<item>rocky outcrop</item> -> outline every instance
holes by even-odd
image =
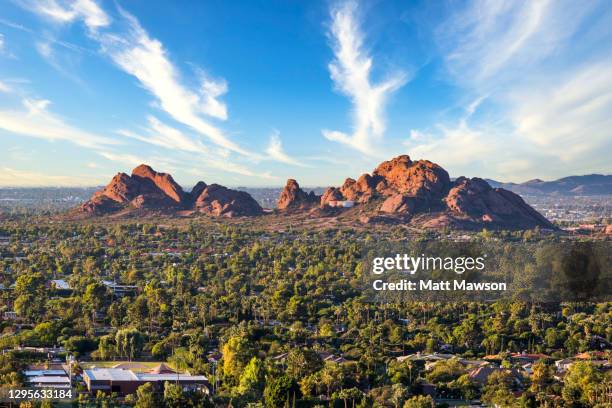
[[[185,193],[181,186],[175,182],[171,175],[164,173],[158,173],[149,166],[144,164],[135,168],[130,176],[125,173],[118,173],[105,188],[95,193],[92,198],[79,207],[79,211],[87,215],[100,215],[111,214],[133,210],[153,210],[165,213],[194,210],[215,216],[228,216],[257,215],[262,213],[261,206],[247,193],[233,190],[214,184],[209,186],[203,182],[199,182],[190,193]]]
[[[316,204],[320,201],[320,197],[316,196],[313,192],[307,193],[299,187],[299,185],[295,179],[288,179],[286,184],[278,199],[277,206],[278,210],[297,209],[302,209],[309,208]]]
[[[195,204],[195,210],[209,215],[216,216],[232,217],[239,216],[252,216],[259,215],[263,213],[261,206],[246,192],[234,190],[228,188],[217,184],[211,184],[203,189],[196,199]]]
[[[504,189],[493,189],[485,180],[460,178],[453,184],[448,174],[441,166],[426,160],[412,161],[408,155],[402,155],[382,163],[370,174],[363,174],[356,180],[348,177],[340,188],[329,187],[321,198],[321,206],[338,207],[337,202],[352,201],[358,205],[373,202],[377,207],[378,214],[385,214],[384,219],[395,216],[405,220],[412,218],[418,222],[423,222],[432,227],[481,224],[513,228],[531,228],[537,225],[552,228],[552,224],[522,200],[519,196]],[[372,211],[372,205],[361,207],[369,221],[376,218],[376,210]]]
[[[206,183],[202,181],[199,181],[192,189],[190,193],[190,200],[195,203],[197,199],[207,187]]]
[[[344,200],[344,198],[342,192],[337,188],[333,187],[329,187],[320,198],[320,206],[323,207],[330,204],[330,203]]]
[[[339,218],[345,221],[352,220],[370,223],[406,223],[423,228],[469,228],[476,229],[484,227],[518,229],[538,227],[555,228],[552,224],[515,194],[502,188],[493,188],[483,179],[461,177],[454,182],[450,181],[448,173],[440,166],[427,160],[412,161],[406,154],[380,164],[369,174],[363,174],[356,179],[349,178],[339,187],[329,187],[322,196],[304,192],[293,178],[288,180],[278,199],[279,212],[288,216],[304,214],[309,217]],[[230,189],[220,185],[198,182],[188,194],[174,180],[171,175],[157,172],[147,165],[140,165],[130,174],[118,173],[105,188],[95,193],[90,200],[80,206],[78,212],[85,215],[132,214],[133,210],[152,210],[156,213],[185,215],[196,212],[217,217],[256,216],[264,213],[263,209],[248,193]]]
[[[132,178],[139,184],[143,194],[149,193],[152,194],[161,194],[164,198],[168,198],[178,204],[179,204],[183,201],[184,195],[183,189],[173,180],[172,176],[166,173],[158,173],[151,168],[150,166],[142,164],[135,168],[132,172]]]
[[[510,191],[500,188],[492,188],[484,179],[459,177],[444,200],[449,210],[455,215],[463,217],[476,222],[491,223],[522,228],[531,228],[538,226],[553,228],[550,222],[530,206],[518,195]]]
[[[399,193],[413,197],[419,197],[431,199],[442,198],[448,191],[451,185],[448,173],[440,166],[427,160],[411,161],[408,155],[402,155],[388,161],[382,162],[373,172],[373,176],[382,178],[382,184],[377,188],[385,195],[391,195],[395,193]]]

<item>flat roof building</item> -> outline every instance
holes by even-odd
[[[194,388],[204,390],[207,394],[209,383],[207,377],[200,375],[180,374],[175,372],[162,364],[149,372],[141,373],[135,372],[131,370],[122,368],[95,368],[84,370],[83,377],[89,391],[95,394],[97,391],[110,392],[114,392],[122,395],[126,395],[135,393],[138,387],[146,383],[152,383],[157,390],[162,391],[165,381],[179,383],[184,388]]]
[[[28,386],[35,388],[50,388],[69,389],[71,386],[71,381],[68,374],[62,365],[53,365],[47,369],[30,368],[24,371],[25,381]]]

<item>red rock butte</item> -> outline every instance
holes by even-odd
[[[280,194],[275,214],[281,217],[296,214],[308,216],[331,216],[344,213],[356,214],[360,222],[370,223],[376,221],[410,223],[415,226],[430,228],[450,227],[463,228],[493,228],[526,229],[535,227],[554,228],[550,222],[531,207],[518,195],[502,188],[492,188],[484,179],[460,177],[453,182],[442,167],[435,163],[425,160],[412,161],[408,155],[402,155],[379,164],[371,174],[365,173],[356,179],[348,178],[340,187],[330,187],[320,196],[302,190],[296,180],[289,179]],[[208,185],[202,181],[198,182],[190,192],[185,192],[169,174],[157,172],[145,164],[135,167],[131,175],[119,172],[105,188],[95,193],[90,200],[79,207],[78,212],[90,216],[114,214],[127,214],[139,210],[151,210],[169,215],[180,212],[199,213],[215,217],[257,216],[264,215],[263,209],[248,193],[231,189],[217,184]]]

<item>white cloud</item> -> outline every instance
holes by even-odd
[[[357,3],[348,1],[332,10],[332,23],[330,35],[332,40],[335,57],[334,61],[329,64],[329,68],[332,80],[339,91],[351,99],[353,106],[353,134],[350,135],[340,131],[324,130],[323,135],[330,140],[346,144],[366,154],[370,155],[376,150],[373,142],[382,138],[385,130],[384,110],[385,104],[391,94],[405,84],[407,80],[406,74],[401,72],[390,75],[384,80],[377,84],[372,84],[370,77],[373,61],[363,46],[363,36],[356,17]]]
[[[69,23],[77,20],[82,19],[90,30],[95,30],[109,25],[111,21],[109,16],[104,12],[94,0],[76,0],[68,1],[46,0],[21,0],[20,4],[24,7],[35,12],[40,15],[53,21],[59,23]]]
[[[228,117],[226,105],[217,99],[228,91],[228,87],[227,83],[224,79],[216,81],[205,77],[202,80],[201,92],[202,100],[201,112],[207,115],[223,120],[227,120]]]
[[[52,57],[53,53],[52,47],[50,42],[40,41],[36,43],[35,47],[38,53],[44,58],[48,60]]]
[[[305,167],[305,165],[298,160],[289,156],[283,149],[281,140],[278,131],[275,131],[271,134],[268,146],[266,152],[271,159],[287,164]]]
[[[143,129],[144,133],[138,133],[128,130],[123,129],[116,131],[121,135],[169,149],[178,149],[186,151],[201,153],[208,153],[208,149],[199,141],[184,135],[181,131],[162,122],[154,116],[148,116],[148,125]]]
[[[124,153],[118,153],[107,151],[98,151],[98,154],[106,159],[111,161],[123,163],[132,166],[137,166],[144,163],[149,163],[141,157],[130,154]]]
[[[102,10],[94,0],[79,0],[68,3],[51,0],[38,1],[22,0],[21,5],[56,22],[67,23],[82,19],[89,29],[88,35],[101,45],[102,52],[109,56],[117,66],[137,79],[142,87],[148,91],[156,98],[160,108],[177,121],[191,128],[222,148],[253,158],[258,158],[258,155],[243,149],[227,137],[222,130],[208,121],[206,117],[224,120],[228,117],[226,104],[218,98],[227,92],[227,83],[224,79],[214,80],[203,74],[199,89],[193,90],[183,84],[179,71],[170,60],[166,49],[160,41],[151,37],[134,16],[118,7],[121,18],[115,22],[114,27],[125,25],[126,29],[101,30],[111,24],[110,17]]]
[[[612,62],[602,50],[612,45],[612,32],[600,28],[612,24],[612,13],[605,11],[605,2],[597,1],[577,2],[541,0],[537,1],[493,2],[471,1],[440,24],[436,37],[452,81],[469,95],[482,95],[466,106],[464,118],[451,120],[455,125],[439,124],[423,138],[411,138],[407,143],[411,150],[440,160],[441,164],[469,171],[477,170],[506,179],[553,177],[599,171],[609,171],[609,153],[612,143]],[[474,115],[482,106],[485,114]]]
[[[119,144],[116,140],[77,128],[67,123],[60,117],[52,113],[47,109],[51,101],[46,100],[24,99],[22,102],[25,109],[21,110],[4,110],[0,111],[0,128],[10,133],[44,139],[52,141],[60,140],[67,141],[82,146],[92,148],[101,146]]]
[[[11,88],[5,83],[6,82],[0,81],[0,92],[8,93],[11,92]]]
[[[181,83],[178,71],[168,58],[166,50],[161,42],[150,37],[133,16],[122,10],[121,13],[128,25],[127,33],[117,34],[96,34],[92,35],[101,43],[104,52],[109,55],[116,64],[127,73],[137,78],[141,85],[157,98],[161,108],[175,120],[193,129],[197,132],[207,137],[214,143],[222,147],[246,156],[255,156],[227,138],[225,134],[217,127],[209,123],[202,115],[223,119],[227,118],[227,111],[225,105],[217,99],[227,91],[227,84],[223,81],[204,80],[200,92],[192,91]]]
[[[465,122],[456,127],[448,128],[440,126],[435,134],[429,134],[412,129],[409,139],[404,143],[413,158],[424,158],[439,163],[455,172],[462,172],[472,167],[484,158],[491,158],[500,159],[495,153],[498,147],[490,142],[488,134],[482,130],[471,128]]]
[[[583,67],[561,75],[554,80],[544,82],[535,93],[531,85],[512,91],[509,97],[511,104],[510,115],[516,127],[516,132],[527,142],[533,143],[565,161],[590,158],[609,161],[609,150],[601,148],[612,143],[612,61],[588,64]]]
[[[178,169],[183,169],[186,162],[191,164],[187,171],[192,174],[201,174],[206,172],[198,168],[216,169],[244,176],[269,180],[274,180],[278,178],[267,173],[258,173],[246,167],[227,160],[220,160],[213,156],[202,157],[202,155],[195,156],[191,153],[188,153],[184,156],[178,156],[180,158],[156,155],[145,157],[127,153],[121,153],[105,150],[99,150],[98,154],[108,160],[128,165],[134,167],[144,163],[151,165],[164,171],[174,171]],[[198,167],[198,163],[204,164]]]

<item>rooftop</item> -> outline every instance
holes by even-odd
[[[97,381],[137,381],[138,377],[130,370],[126,370],[119,368],[93,368],[84,371],[84,376],[88,377],[90,380]]]

